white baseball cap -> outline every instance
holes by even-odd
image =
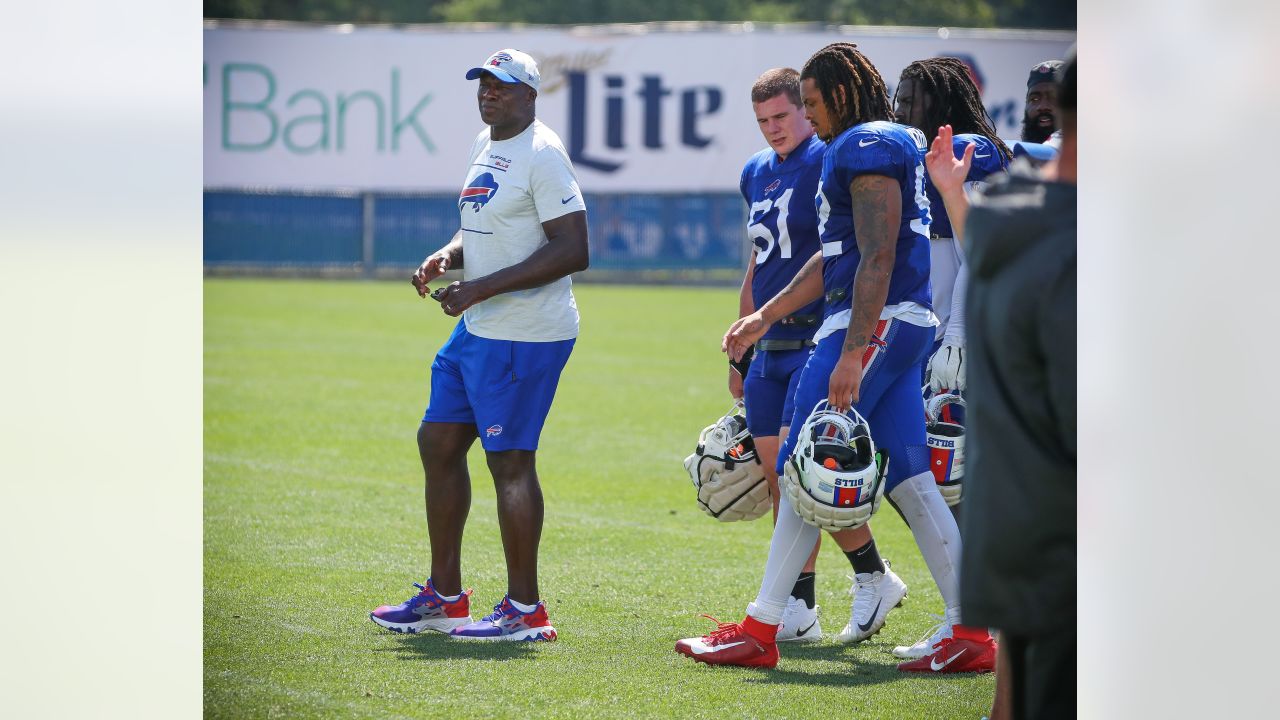
[[[511,83],[522,82],[537,91],[539,87],[540,77],[536,62],[531,56],[518,50],[508,48],[500,50],[489,56],[482,66],[470,69],[466,74],[466,79],[471,80],[477,79],[484,72],[489,72],[503,81]]]

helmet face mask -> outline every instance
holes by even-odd
[[[695,452],[684,460],[684,467],[689,474],[697,493],[698,504],[705,514],[724,522],[757,519],[771,509],[772,505],[768,484],[743,414],[744,408],[740,400],[728,413],[702,431]]]
[[[948,506],[953,506],[961,502],[964,471],[964,460],[965,430],[963,424],[965,402],[959,394],[947,393],[934,396],[926,404],[926,440],[930,457],[930,467],[940,491]]]
[[[798,442],[792,456],[786,463],[780,483],[797,514],[807,523],[831,531],[858,527],[866,523],[878,508],[883,496],[887,460],[876,451],[867,422],[854,410],[842,414],[828,407],[825,400],[817,404],[797,436]]]

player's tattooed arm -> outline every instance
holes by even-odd
[[[770,324],[795,312],[821,297],[823,293],[822,266],[821,252],[816,252],[797,273],[786,287],[760,309],[763,321]]]
[[[863,175],[854,179],[851,186],[853,224],[861,257],[854,277],[851,316],[841,355],[830,375],[828,403],[838,410],[846,410],[859,401],[863,370],[862,359],[887,298],[888,288],[895,257],[897,235],[901,217],[901,189],[896,179],[878,175]]]
[[[774,322],[802,308],[822,296],[823,286],[821,269],[822,259],[820,251],[811,257],[787,286],[760,309],[735,321],[726,333],[722,341],[722,351],[727,352],[734,361],[740,361],[752,344],[762,337]]]
[[[842,353],[855,353],[860,357],[869,342],[886,302],[890,280],[895,261],[897,237],[901,219],[901,187],[896,179],[878,175],[864,175],[856,177],[851,185],[853,223],[861,256],[854,280],[851,319]]]

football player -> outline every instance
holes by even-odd
[[[1058,126],[1057,117],[1057,88],[1055,72],[1064,64],[1060,61],[1050,60],[1039,63],[1031,69],[1028,76],[1021,140],[1033,143],[1045,143],[1054,133]]]
[[[971,193],[982,188],[989,177],[1005,171],[1013,153],[998,136],[965,63],[949,56],[914,61],[902,71],[894,98],[896,122],[919,129],[932,146],[942,131],[944,145],[951,148],[956,158],[967,163],[963,189]],[[965,390],[964,288],[968,278],[962,250],[943,200],[926,167],[924,190],[930,202],[930,280],[934,308],[939,320],[927,373],[930,393]],[[951,625],[944,620],[916,644],[894,648],[897,657],[913,660],[930,654],[939,640],[952,634]],[[963,421],[949,416],[960,407],[959,403],[942,407],[946,420]],[[967,206],[958,208],[954,226],[962,227]],[[948,501],[958,521],[959,501]],[[939,484],[947,479],[934,474]]]
[[[740,290],[739,317],[747,317],[778,294],[820,248],[815,198],[826,147],[805,117],[800,98],[800,72],[790,68],[774,68],[762,74],[753,85],[751,97],[758,127],[769,146],[749,158],[741,174],[740,189],[749,210],[747,231],[756,249]],[[731,395],[745,399],[747,423],[770,487],[776,522],[779,492],[776,465],[778,447],[796,410],[792,402],[801,371],[814,344],[812,338],[821,318],[822,300],[820,296],[779,320],[757,341],[745,379],[732,367],[728,376]],[[822,637],[815,599],[815,565],[818,549],[815,545],[789,595],[777,641],[816,641]],[[853,565],[855,576],[887,571],[876,554],[868,529],[833,532],[833,536]],[[840,637],[849,641],[850,628],[869,624],[868,618],[854,616]]]
[[[837,411],[853,407],[868,420],[877,446],[889,455],[885,490],[905,516],[951,615],[958,621],[959,531],[928,469],[919,381],[937,321],[930,308],[928,232],[929,210],[923,187],[925,139],[920,131],[894,123],[891,101],[879,72],[853,43],[834,43],[808,59],[801,74],[802,103],[819,137],[829,142],[816,201],[822,250],[811,258],[787,287],[754,313],[736,322],[726,337],[725,349],[737,359],[776,322],[825,294],[824,318],[797,387],[792,427],[799,427],[823,398]],[[801,520],[786,498],[782,498],[761,588],[741,623],[724,623],[708,635],[678,641],[676,651],[708,664],[775,667],[779,659],[776,637],[790,589],[817,541],[819,529]],[[989,669],[996,649],[987,632],[955,625],[954,636],[943,641],[934,672]],[[779,466],[786,461],[795,439],[789,437],[779,451]],[[906,590],[880,598],[879,604],[896,605]]]

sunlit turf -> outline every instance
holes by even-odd
[[[385,717],[976,718],[986,713],[993,688],[992,676],[913,677],[897,673],[890,648],[919,638],[942,603],[907,529],[886,504],[873,522],[879,547],[911,590],[879,636],[852,648],[831,640],[848,619],[849,564],[832,543],[824,545],[818,564],[818,599],[827,640],[815,646],[784,645],[777,671],[708,668],[673,653],[675,640],[711,629],[699,612],[737,621],[758,589],[770,535],[769,521],[721,524],[700,513],[681,463],[702,429],[730,406],[719,339],[737,307],[736,289],[578,285],[575,290],[582,315],[581,333],[544,432],[538,459],[546,506],[539,581],[561,639],[554,643],[458,643],[439,635],[401,636],[380,629],[367,619],[373,606],[405,600],[429,567],[420,468],[414,437],[427,399],[429,361],[455,323],[404,283],[212,279],[205,282],[204,707],[206,717]],[[472,453],[473,503],[465,537],[464,584],[475,589],[473,614],[480,616],[506,592],[492,489],[478,444]]]

